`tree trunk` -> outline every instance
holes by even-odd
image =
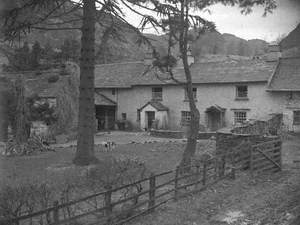
[[[200,115],[199,111],[196,106],[194,97],[193,96],[193,92],[192,79],[188,63],[186,54],[183,54],[182,58],[186,77],[187,84],[186,85],[187,96],[189,100],[189,105],[191,114],[191,118],[189,126],[190,126],[190,129],[187,135],[187,144],[184,151],[180,165],[180,166],[184,167],[188,167],[191,163],[191,159],[194,155],[196,150],[197,140],[199,129],[199,125]]]
[[[77,149],[75,157],[72,162],[77,165],[86,165],[98,162],[98,161],[94,154],[94,129],[95,125],[94,94],[94,86],[95,50],[95,17],[96,13],[95,0],[83,0],[83,19],[82,32],[81,43],[82,49],[81,49],[80,72],[80,83],[79,106],[78,135]]]
[[[6,142],[8,138],[8,108],[7,93],[5,82],[2,82],[0,79],[0,142]]]
[[[188,1],[186,0],[181,2],[181,18],[180,31],[179,46],[182,58],[186,79],[186,86],[187,96],[189,101],[189,105],[191,114],[191,118],[189,126],[190,126],[190,131],[188,132],[187,143],[186,147],[184,151],[180,165],[181,167],[185,167],[186,171],[190,169],[191,159],[194,155],[196,150],[197,140],[199,128],[200,113],[196,106],[195,101],[193,94],[192,78],[188,62],[187,52],[188,50],[188,40],[189,18],[189,8]]]
[[[24,79],[23,77],[19,77],[16,81],[16,97],[17,102],[16,115],[16,126],[15,135],[16,143],[20,146],[25,143],[28,139],[30,135],[30,124],[28,120],[28,116],[27,107],[25,99],[25,84]]]

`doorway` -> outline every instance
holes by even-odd
[[[209,108],[207,108],[206,112],[207,122],[207,126],[210,131],[216,131],[221,128],[225,126],[225,119],[224,121],[225,111],[227,109],[222,108],[218,106],[212,106]]]
[[[110,106],[96,105],[96,118],[98,122],[97,125],[97,130],[113,130],[115,126],[115,119],[116,107],[114,106]]]
[[[147,129],[151,129],[154,121],[155,119],[155,112],[153,111],[146,111],[146,119]]]

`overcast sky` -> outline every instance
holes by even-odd
[[[231,7],[220,5],[215,5],[210,8],[211,14],[207,13],[201,14],[205,18],[215,22],[218,31],[222,33],[230,33],[247,40],[256,38],[265,40],[270,42],[274,40],[281,35],[287,34],[295,28],[300,21],[300,0],[277,0],[278,6],[276,10],[272,14],[268,14],[266,18],[262,16],[263,12],[263,8],[261,7],[254,8],[253,12],[248,15],[241,15],[240,10],[236,7]],[[132,24],[137,25],[139,20],[136,16],[132,15],[132,13],[128,13],[128,18]]]

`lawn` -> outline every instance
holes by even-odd
[[[67,168],[72,167],[72,159],[74,156],[76,149],[75,147],[70,147],[68,148],[57,148],[55,152],[37,153],[39,154],[28,156],[5,157],[1,155],[0,160],[0,169],[1,181],[2,183],[13,182],[17,182],[27,180],[52,180],[55,173],[57,174],[68,171]],[[96,154],[97,158],[101,159],[111,155],[117,158],[125,158],[136,159],[145,162],[147,168],[152,172],[157,173],[175,168],[175,166],[179,163],[185,144],[180,142],[176,143],[162,143],[132,144],[117,145],[115,149],[111,152],[105,152],[104,146],[96,146]]]

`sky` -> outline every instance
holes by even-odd
[[[209,8],[212,14],[206,13],[196,13],[215,23],[218,31],[221,33],[230,33],[247,40],[252,39],[262,39],[269,42],[276,40],[279,36],[286,35],[294,29],[300,22],[300,0],[277,0],[278,7],[274,10],[272,14],[269,14],[265,17],[263,17],[263,7],[255,7],[250,15],[241,15],[239,7],[234,7],[224,6],[220,4],[215,5]],[[138,25],[139,18],[131,13],[127,13],[127,17],[132,24]],[[155,33],[155,30],[146,30],[150,33]]]

